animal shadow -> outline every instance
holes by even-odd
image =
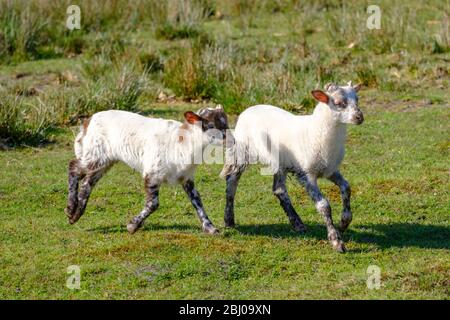
[[[345,241],[351,241],[361,243],[375,244],[381,248],[402,247],[413,247],[435,249],[450,249],[450,227],[439,225],[430,225],[414,223],[393,223],[391,224],[373,224],[351,225],[343,235]],[[314,238],[321,240],[326,240],[326,230],[325,226],[317,223],[307,225],[308,231],[303,235],[297,233],[287,224],[251,225],[242,225],[235,227],[243,234],[289,238],[297,237]]]

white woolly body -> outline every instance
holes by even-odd
[[[245,110],[239,117],[234,133],[238,150],[244,150],[254,160],[260,163],[271,166],[272,170],[283,169],[300,169],[309,175],[317,177],[323,176],[327,177],[337,170],[344,156],[346,132],[346,125],[338,121],[326,104],[318,103],[312,115],[297,116],[277,107],[268,105],[256,105]],[[270,152],[275,149],[279,152]]]
[[[86,130],[79,133],[75,142],[75,153],[82,166],[86,167],[93,163],[104,166],[118,161],[122,161],[145,176],[149,175],[154,183],[165,183],[173,184],[183,182],[193,177],[196,166],[192,160],[196,148],[202,148],[202,143],[193,144],[194,134],[201,134],[201,129],[194,126],[189,126],[189,130],[182,130],[182,123],[177,121],[151,118],[124,111],[111,110],[97,113],[93,115]]]

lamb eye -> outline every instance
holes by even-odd
[[[210,123],[209,123],[207,127],[209,128],[207,129],[213,129],[214,128],[214,124]]]

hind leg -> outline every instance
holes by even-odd
[[[83,177],[81,168],[80,163],[78,159],[74,159],[69,162],[68,171],[68,197],[67,206],[65,210],[66,215],[70,218],[74,215],[78,205],[78,190],[79,182]]]
[[[224,217],[225,227],[231,228],[235,226],[234,211],[234,206],[235,196],[240,178],[244,170],[238,170],[240,171],[234,172],[226,177],[226,204],[225,208]]]
[[[307,230],[306,226],[305,226],[295,210],[291,202],[286,186],[286,175],[281,172],[277,172],[274,176],[273,187],[273,191],[274,195],[278,198],[281,206],[284,210],[287,215],[292,226],[294,230],[300,233],[305,233]]]
[[[77,206],[75,211],[69,218],[69,223],[73,224],[78,221],[80,217],[84,214],[85,209],[91,193],[94,187],[104,174],[109,168],[109,164],[108,166],[103,166],[99,168],[91,170],[87,170],[84,178],[82,181],[80,189],[78,193]]]

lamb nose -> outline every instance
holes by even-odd
[[[362,113],[361,114],[357,114],[356,116],[356,120],[360,123],[362,123],[364,121],[364,117]]]

